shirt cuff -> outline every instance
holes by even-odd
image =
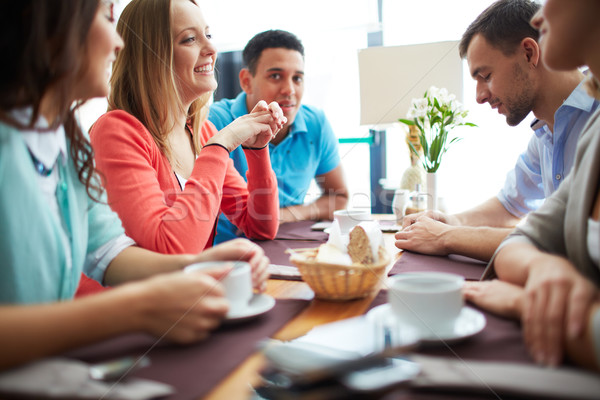
[[[212,146],[217,146],[222,148],[227,151],[228,155],[230,152],[224,145],[217,143],[211,143],[203,146],[203,148],[209,147]]]
[[[85,272],[87,276],[97,281],[101,284],[103,284],[105,272],[107,267],[118,254],[126,248],[135,245],[135,241],[124,234],[114,238],[86,256],[85,265]]]

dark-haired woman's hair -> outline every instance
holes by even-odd
[[[40,108],[43,97],[51,90],[54,95],[52,99],[50,112],[56,116],[49,129],[55,129],[62,124],[70,145],[70,155],[75,165],[80,182],[85,185],[88,195],[95,199],[99,199],[102,192],[102,187],[95,171],[93,150],[87,138],[83,133],[75,116],[75,109],[81,105],[82,101],[75,102],[74,91],[75,82],[83,75],[86,68],[85,61],[85,41],[99,5],[99,0],[17,0],[19,1],[0,1],[0,46],[4,60],[0,65],[0,120],[19,129],[33,129],[40,115]],[[32,117],[27,126],[11,117],[11,110],[24,107],[32,107]]]

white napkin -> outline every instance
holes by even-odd
[[[80,361],[61,358],[49,358],[0,373],[0,397],[9,396],[16,396],[43,399],[98,399],[143,400],[166,396],[174,393],[174,389],[169,385],[144,379],[128,378],[118,382],[104,382],[91,379],[89,375],[89,365]]]
[[[329,238],[327,242],[319,247],[316,259],[318,262],[341,265],[352,265],[352,261],[347,251],[348,237],[347,235],[343,236],[340,229],[339,222],[334,219],[329,232]]]
[[[306,335],[288,342],[283,342],[275,340],[269,340],[263,351],[270,364],[283,371],[294,374],[302,374],[303,372],[338,364],[342,362],[357,359],[373,352],[373,328],[363,316],[352,318],[322,325],[314,328]]]
[[[347,253],[348,235],[343,236],[341,232],[341,227],[340,229],[339,221],[334,220],[331,225],[329,229],[329,237],[327,243],[335,247],[343,253]]]

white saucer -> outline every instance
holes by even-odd
[[[273,308],[275,304],[275,299],[267,294],[255,294],[250,301],[245,309],[235,313],[229,312],[226,317],[224,323],[230,323],[241,322],[250,319],[254,318],[267,312]]]
[[[481,312],[470,307],[464,306],[456,321],[452,331],[442,333],[438,335],[431,334],[419,336],[422,343],[438,343],[443,342],[448,344],[460,341],[470,337],[482,331],[486,324],[486,318]],[[391,306],[387,303],[374,308],[367,313],[367,319],[376,323],[382,321],[391,322],[390,326],[395,326],[397,329],[402,327],[401,321],[398,321],[391,311]]]

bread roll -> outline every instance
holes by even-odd
[[[350,237],[348,247],[348,253],[353,263],[364,264],[373,264],[377,262],[379,249],[383,241],[383,236],[378,223],[374,221],[361,222],[350,231]]]

